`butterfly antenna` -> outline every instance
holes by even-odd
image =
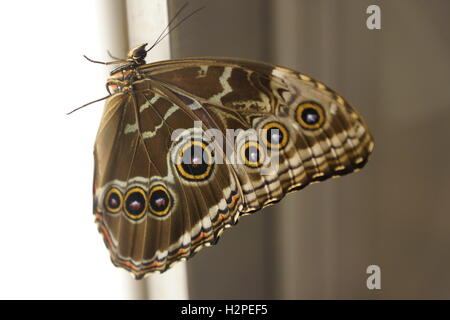
[[[164,39],[167,36],[184,22],[189,18],[200,11],[206,7],[204,6],[199,8],[195,10],[186,16],[178,22],[172,27],[171,26],[175,20],[186,6],[189,4],[185,3],[177,12],[171,19],[166,27],[151,47],[147,50],[146,51],[148,52]]]
[[[108,95],[104,97],[90,102],[83,105],[77,108],[76,108],[65,115],[69,115],[76,111],[81,109],[87,106],[100,101],[107,99],[107,98],[111,96],[109,95]]]
[[[175,20],[188,5],[190,3],[186,2],[175,14],[170,20],[168,24],[160,34],[156,40],[155,39],[155,43],[159,41],[160,39],[171,25]],[[147,52],[149,51],[148,49]],[[153,48],[153,45],[152,46]]]

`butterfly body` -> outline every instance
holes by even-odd
[[[205,246],[215,244],[225,229],[237,223],[240,216],[254,212],[281,200],[285,194],[302,188],[311,183],[351,172],[364,166],[373,148],[373,141],[363,120],[342,97],[321,83],[294,71],[273,65],[233,58],[192,58],[145,64],[144,44],[130,51],[126,63],[113,71],[106,85],[111,95],[107,101],[95,144],[94,212],[98,226],[110,251],[113,264],[128,270],[138,279],[149,272],[164,271],[178,261],[189,258]],[[250,130],[257,139],[246,139]]]

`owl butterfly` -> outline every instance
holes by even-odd
[[[215,244],[225,229],[237,223],[241,216],[255,212],[282,199],[287,193],[304,188],[308,184],[355,171],[364,166],[374,145],[367,127],[357,112],[338,94],[320,82],[290,69],[258,62],[227,58],[192,58],[145,64],[146,43],[130,50],[127,60],[112,72],[107,82],[107,89],[111,94],[107,100],[95,143],[94,212],[98,227],[110,252],[113,264],[130,271],[138,280],[150,272],[163,272],[178,261],[188,259],[204,247]],[[229,131],[246,132],[252,129],[258,139],[244,139],[242,134],[229,135]],[[213,129],[215,136],[205,135]],[[277,159],[275,166],[269,159]]]

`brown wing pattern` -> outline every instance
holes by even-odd
[[[284,147],[270,149],[279,156],[279,166],[272,172],[266,172],[265,176],[260,176],[260,171],[244,167],[246,174],[238,175],[246,197],[243,211],[255,211],[266,205],[280,200],[287,192],[300,189],[312,182],[318,181],[352,172],[363,167],[373,149],[374,143],[367,127],[359,114],[338,94],[320,82],[300,73],[284,68],[252,61],[227,58],[192,58],[194,59],[175,60],[142,67],[152,79],[159,81],[172,91],[196,101],[192,106],[200,105],[204,106],[201,111],[209,114],[219,122],[222,128],[250,128],[261,129],[270,124],[280,124],[288,139],[287,143]],[[302,110],[316,110],[318,116],[322,118],[317,125],[309,125],[302,118]],[[237,172],[242,172],[242,166],[234,166]],[[252,178],[248,181],[248,171]],[[239,118],[241,122],[234,121]]]
[[[95,145],[94,210],[99,228],[111,253],[113,263],[130,271],[139,279],[151,271],[164,271],[179,260],[190,257],[203,247],[215,243],[226,227],[235,224],[241,215],[254,212],[283,198],[286,193],[303,188],[310,183],[352,172],[364,166],[373,148],[373,141],[366,125],[354,109],[339,95],[318,81],[288,69],[250,61],[222,58],[194,58],[168,61],[136,67],[137,77],[132,79],[130,88],[114,94],[107,102]],[[245,134],[227,135],[230,129],[241,133],[254,129],[259,140],[248,140]],[[204,134],[212,129],[221,134],[222,139]],[[203,159],[214,159],[211,163],[199,161],[198,151]]]

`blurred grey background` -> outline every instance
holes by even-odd
[[[340,0],[190,0],[190,9],[206,5],[205,9],[194,16],[171,34],[172,58],[196,56],[225,56],[249,58],[274,63],[300,71],[324,82],[344,96],[362,113],[375,139],[375,150],[368,164],[361,172],[311,186],[288,196],[284,201],[253,216],[243,218],[236,227],[226,232],[216,248],[203,250],[188,263],[190,299],[331,299],[450,298],[450,151],[449,146],[450,84],[450,0],[398,0],[394,1]],[[381,290],[368,290],[366,286],[366,267],[373,264],[381,266]],[[381,9],[381,30],[367,30],[367,6],[377,4]],[[173,14],[185,1],[170,0],[169,11]]]

